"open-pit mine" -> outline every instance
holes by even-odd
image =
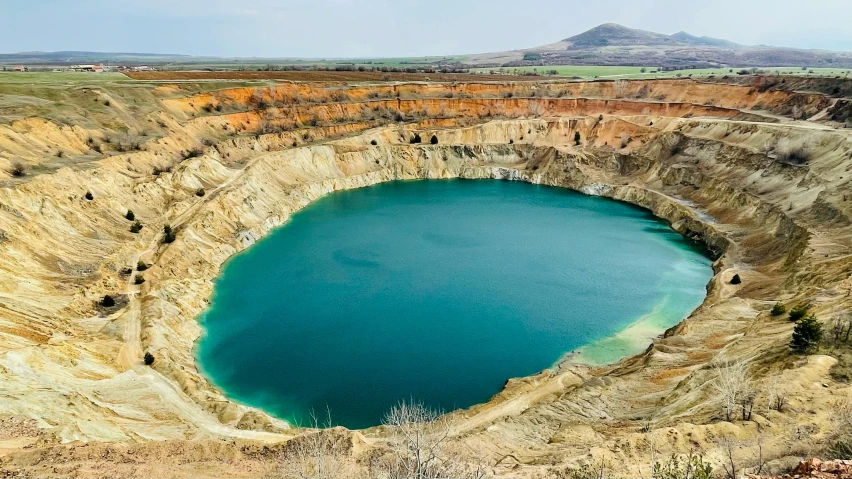
[[[849,80],[765,77],[618,81],[416,81],[325,82],[168,80],[156,79],[65,85],[15,85],[0,104],[0,470],[10,476],[93,477],[280,477],[297,468],[325,464],[341,477],[406,476],[411,445],[399,448],[406,425],[379,417],[334,420],[292,421],[285,409],[291,397],[246,393],[242,375],[269,369],[278,378],[297,366],[311,336],[289,338],[279,356],[271,345],[248,365],[243,356],[265,332],[240,324],[239,303],[271,301],[280,275],[292,308],[274,319],[286,334],[314,308],[328,307],[329,322],[353,314],[368,332],[378,308],[346,310],[346,297],[323,298],[297,256],[265,279],[226,279],[247,261],[281,233],[298,235],[281,241],[281,252],[298,250],[311,211],[344,190],[443,184],[431,193],[440,196],[458,180],[480,180],[488,195],[507,194],[494,179],[563,188],[612,205],[646,227],[677,231],[699,263],[698,284],[664,268],[677,264],[661,238],[618,253],[651,267],[601,272],[577,268],[576,284],[615,298],[633,285],[652,287],[660,276],[698,296],[658,329],[629,329],[660,297],[617,310],[603,303],[601,315],[583,319],[607,321],[607,335],[642,341],[618,361],[587,361],[570,351],[605,336],[559,348],[520,334],[511,355],[537,358],[520,368],[526,376],[493,379],[460,408],[451,403],[453,390],[474,385],[453,377],[435,394],[446,414],[427,420],[441,428],[424,470],[456,477],[658,477],[673,457],[689,457],[721,474],[735,462],[738,472],[781,473],[813,455],[830,459],[848,433],[851,362],[847,312],[852,302],[852,130],[842,127],[851,112]],[[553,300],[559,289],[531,278],[554,255],[591,254],[592,246],[571,248],[544,240],[523,250],[542,262],[516,281],[495,281],[494,311],[517,305],[519,318],[547,314],[523,305]],[[436,252],[465,240],[464,261],[476,256],[478,224],[442,202],[427,215],[446,215],[418,262],[454,265]],[[320,252],[331,258],[350,239],[334,266],[372,267],[385,243],[362,255],[371,233],[353,230]],[[345,373],[369,374],[369,368],[328,362],[278,386],[308,388],[311,373],[328,390],[345,386]],[[821,346],[799,351],[790,348],[796,310],[824,325]],[[458,320],[481,313],[506,326],[492,312],[465,308],[464,267],[451,288]],[[429,343],[430,331],[408,347],[422,356],[457,353]],[[515,219],[488,226],[538,232],[523,208]],[[228,292],[251,287],[221,319],[212,317]],[[422,288],[386,290],[415,308]],[[358,335],[319,340],[320,355]],[[216,343],[212,328],[229,322],[234,336]],[[375,231],[386,240],[406,215]],[[489,322],[482,320],[464,335],[488,334]],[[492,289],[469,291],[481,303]],[[498,250],[490,259],[514,264]],[[323,398],[298,404],[322,408]],[[417,377],[438,388],[441,378]],[[570,237],[566,225],[552,237]],[[459,365],[448,355],[437,364]],[[398,376],[419,368],[399,366]],[[554,223],[561,212],[547,210]]]

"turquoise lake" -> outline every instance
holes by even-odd
[[[203,373],[230,397],[292,422],[303,422],[310,411],[330,409],[334,423],[357,429],[380,424],[383,414],[399,400],[413,398],[446,411],[488,401],[510,378],[530,375],[551,367],[570,351],[581,351],[573,360],[603,364],[644,350],[651,338],[689,315],[704,300],[706,283],[712,277],[711,262],[697,246],[642,209],[623,203],[557,188],[497,180],[424,180],[395,182],[330,194],[294,215],[291,221],[227,262],[216,284],[211,306],[200,318],[205,331],[195,350]]]

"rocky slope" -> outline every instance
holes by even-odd
[[[404,178],[500,178],[559,186],[620,199],[648,208],[682,233],[706,245],[716,262],[706,301],[691,317],[652,342],[645,353],[602,368],[568,362],[530,378],[513,379],[488,403],[451,414],[453,441],[484,459],[491,473],[502,476],[553,476],[584,463],[606,459],[623,475],[648,475],[650,458],[699,449],[718,464],[725,458],[718,440],[735,437],[737,454],[750,462],[759,439],[762,456],[776,467],[823,449],[837,432],[836,405],[851,389],[829,375],[836,360],[829,355],[793,356],[787,349],[793,322],[768,314],[774,302],[810,303],[823,323],[849,308],[852,265],[849,180],[852,175],[852,137],[823,114],[835,104],[823,94],[679,80],[675,81],[493,84],[283,84],[192,93],[183,86],[135,86],[133,93],[113,87],[82,93],[108,99],[110,109],[83,126],[65,126],[50,118],[13,118],[0,129],[0,166],[7,172],[0,195],[0,413],[8,418],[0,429],[0,468],[39,475],[186,475],[190,472],[227,476],[259,475],[282,441],[301,433],[257,410],[230,402],[204,378],[195,365],[192,346],[202,332],[196,318],[207,306],[216,274],[229,256],[248,247],[313,200],[331,192]],[[758,392],[751,421],[722,421],[714,365],[745,363]],[[378,428],[345,434],[361,467],[383,446],[387,430]],[[130,101],[149,97],[157,106],[130,115]],[[126,211],[131,210],[144,228],[132,234]],[[162,243],[165,223],[177,232],[174,243]],[[775,411],[770,403],[783,394],[788,406]],[[141,362],[144,351],[157,358],[149,368]],[[116,298],[116,306],[100,305],[105,294]],[[24,177],[13,175],[16,163],[26,166]],[[729,284],[736,273],[743,284]]]

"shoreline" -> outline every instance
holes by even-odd
[[[668,291],[650,310],[608,335],[566,352],[550,367],[559,367],[569,357],[574,358],[570,363],[591,366],[614,365],[627,358],[640,354],[658,337],[690,316],[697,306],[691,308],[681,315],[677,313],[677,319],[660,317],[665,307],[673,302]],[[522,171],[516,170],[506,178],[478,177],[474,178],[462,176],[434,178],[424,177],[393,179],[372,184],[332,191],[316,198],[301,209],[292,212],[287,221],[270,230],[251,245],[237,252],[225,260],[212,284],[216,284],[230,261],[237,257],[248,253],[251,249],[291,223],[292,217],[319,201],[339,192],[399,182],[452,181],[516,181],[535,186],[541,186],[588,197],[595,197],[641,210],[646,213],[662,226],[668,229],[667,233],[689,241],[683,234],[676,231],[669,223],[641,205],[605,196],[586,193],[586,188],[575,188],[537,183],[522,175]],[[291,414],[276,414],[259,404],[265,401],[247,401],[226,393],[201,366],[199,355],[201,341],[207,333],[203,317],[214,307],[215,285],[207,307],[197,319],[203,333],[194,341],[193,353],[199,373],[229,401],[251,408],[257,408],[272,417],[293,426],[294,422],[288,418]],[[502,389],[492,392],[482,400],[471,405],[447,411],[449,413],[466,410],[487,404],[492,396],[500,393]],[[671,283],[666,277],[677,273],[673,271],[660,278],[661,283]],[[698,253],[709,261],[709,257],[702,248]],[[525,376],[510,376],[503,380],[507,381],[521,378]],[[598,357],[594,362],[586,362],[585,358]],[[679,246],[674,246],[680,256],[684,254]],[[366,430],[377,426],[369,426],[352,430]],[[262,393],[250,397],[264,397],[270,394]],[[617,344],[629,337],[629,344]],[[713,274],[709,264],[710,276],[707,281],[712,281]],[[701,302],[706,298],[706,283]],[[653,241],[669,242],[660,237]]]

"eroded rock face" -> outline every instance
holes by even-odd
[[[149,138],[136,150],[95,155],[85,145],[112,134],[105,129],[60,128],[48,120],[23,120],[0,127],[0,140],[23,145],[0,158],[46,168],[46,173],[8,179],[0,192],[0,386],[2,414],[30,418],[59,441],[145,442],[154,439],[181,441],[196,437],[274,443],[293,435],[288,425],[257,410],[230,402],[197,371],[192,350],[201,330],[196,318],[207,306],[216,274],[229,256],[250,246],[307,204],[330,192],[400,179],[429,178],[496,178],[559,186],[638,204],[670,222],[677,231],[705,245],[716,262],[706,301],[689,319],[652,341],[645,353],[602,368],[569,363],[529,378],[513,379],[488,403],[451,414],[454,442],[483,453],[497,475],[552,476],[593,456],[611,458],[625,474],[647,475],[651,448],[657,456],[703,449],[714,462],[723,459],[716,440],[736,436],[744,457],[761,430],[765,455],[784,456],[805,424],[814,438],[833,434],[832,407],[849,389],[829,379],[832,357],[791,358],[786,349],[793,323],[768,315],[775,302],[810,302],[821,321],[848,307],[850,284],[850,176],[852,148],[849,131],[743,109],[758,106],[782,114],[791,101],[814,115],[832,106],[824,95],[682,81],[649,81],[617,86],[612,82],[519,84],[403,84],[344,87],[308,84],[233,89],[187,96],[172,88],[154,90],[158,108],[148,114],[162,136]],[[752,422],[721,422],[712,365],[725,361],[749,361],[749,373],[762,385]],[[386,431],[377,428],[353,434],[362,445],[351,452],[361,459],[384,443]],[[52,169],[26,144],[67,151],[62,168]],[[769,407],[771,384],[782,384],[788,407],[780,412]],[[115,311],[97,307],[106,294],[129,298]],[[176,241],[163,245],[160,232],[166,223],[176,231]],[[144,226],[131,234],[128,208]],[[415,132],[438,143],[408,143]],[[141,363],[145,351],[158,358],[150,367]],[[121,93],[111,94],[112,105],[121,104]],[[140,260],[152,267],[137,272]],[[743,284],[728,284],[735,273]]]

